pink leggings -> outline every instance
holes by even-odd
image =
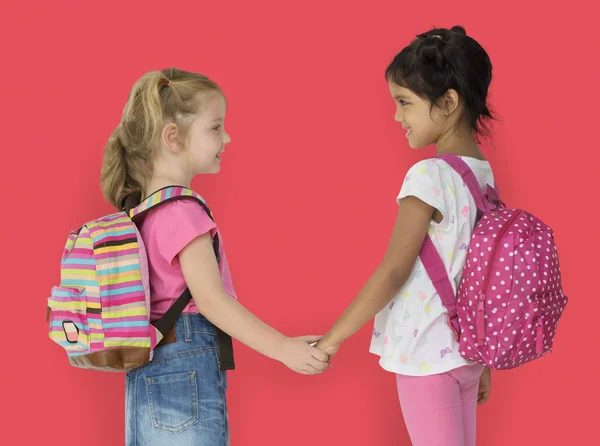
[[[400,404],[409,435],[414,446],[474,446],[476,442],[476,412],[479,380],[484,367],[478,364],[464,366],[454,370],[441,374],[417,377],[397,375],[397,382]]]

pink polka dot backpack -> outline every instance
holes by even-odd
[[[437,157],[451,166],[463,179],[474,199],[478,209],[478,219],[468,249],[468,255],[456,297],[442,261],[428,234],[420,253],[420,257],[444,305],[448,311],[449,322],[458,340],[461,355],[469,360],[486,365],[492,369],[511,369],[543,356],[551,351],[559,320],[569,299],[563,294],[557,249],[554,242],[553,230],[537,217],[521,209],[508,209],[501,200],[497,189],[490,186],[483,192],[473,172],[465,162],[457,156],[445,154]]]

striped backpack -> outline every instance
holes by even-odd
[[[49,337],[66,350],[70,362],[74,367],[108,371],[128,371],[142,366],[152,359],[154,350],[173,327],[177,318],[192,298],[188,288],[159,320],[150,321],[150,291],[147,257],[143,241],[136,224],[149,210],[173,200],[188,199],[197,201],[212,219],[212,215],[203,198],[189,189],[175,186],[170,186],[157,191],[140,203],[141,194],[135,194],[127,198],[121,211],[88,222],[69,235],[62,257],[60,285],[53,288],[48,299]],[[217,330],[221,370],[234,369],[233,352],[231,338],[221,330]],[[215,254],[219,262],[219,238],[216,232],[213,239]]]

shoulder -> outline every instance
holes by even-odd
[[[203,233],[212,230],[216,230],[216,225],[203,206],[197,200],[190,198],[174,200],[164,203],[149,211],[147,216],[144,219],[143,226],[153,232],[164,234],[168,237],[171,233],[178,232]]]
[[[197,237],[209,233],[214,236],[218,231],[217,226],[200,203],[196,200],[187,198],[169,201],[150,210],[144,220],[142,233],[160,253],[170,265],[181,250]]]
[[[179,199],[170,201],[159,206],[149,212],[149,216],[151,215],[156,221],[165,220],[175,223],[180,219],[187,220],[206,219],[210,219],[210,218],[205,209],[196,199],[187,198],[185,199]]]
[[[426,159],[418,162],[411,167],[408,171],[405,178],[405,183],[411,183],[416,184],[421,183],[436,184],[441,182],[444,177],[451,174],[449,166],[448,166],[439,159],[434,158],[432,159]]]

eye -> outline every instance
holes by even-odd
[[[398,103],[402,106],[404,106],[408,104],[404,99],[398,99]]]
[[[213,128],[214,131],[218,131],[220,130],[222,126],[220,125],[218,125],[214,127]]]

